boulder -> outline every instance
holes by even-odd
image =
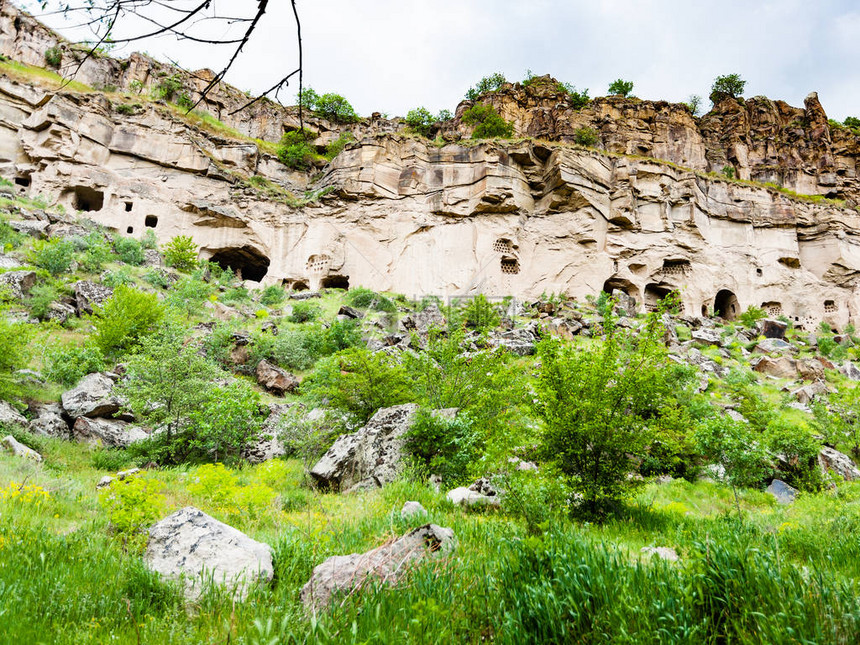
[[[320,487],[341,490],[347,490],[359,484],[380,487],[395,480],[400,473],[403,463],[403,449],[406,433],[413,425],[418,406],[414,404],[405,404],[378,410],[363,428],[352,434],[342,435],[311,470],[310,474]]]
[[[636,300],[625,292],[619,289],[613,289],[611,295],[616,301],[616,311],[620,316],[635,317],[638,308]]]
[[[11,424],[26,427],[28,423],[27,419],[8,403],[4,401],[0,401],[0,424]]]
[[[756,328],[757,334],[766,338],[775,339],[784,339],[788,327],[787,323],[776,319],[769,318],[758,321],[756,324]]]
[[[0,446],[15,456],[32,460],[38,462],[42,462],[42,456],[37,452],[19,442],[11,435],[8,435],[1,440],[0,441]]]
[[[413,530],[393,542],[383,545],[365,553],[330,557],[314,568],[311,578],[301,590],[301,599],[308,610],[318,611],[330,605],[336,593],[348,595],[369,581],[391,586],[395,585],[408,573],[410,566],[429,556],[438,556],[448,554],[456,548],[456,540],[452,530],[432,524],[427,524]]]
[[[29,410],[31,417],[29,424],[29,430],[33,433],[39,435],[65,439],[70,439],[70,429],[68,423],[62,414],[62,407],[57,403],[42,403],[34,402],[29,404]]]
[[[256,368],[256,375],[258,383],[270,392],[280,396],[288,392],[292,392],[299,386],[300,382],[296,376],[274,365],[265,359],[262,359],[258,364]]]
[[[257,464],[285,455],[286,451],[280,437],[281,423],[285,413],[295,406],[289,405],[269,404],[269,415],[268,415],[257,440],[242,449],[242,457],[250,463]]]
[[[668,547],[653,547],[648,546],[640,548],[640,552],[644,555],[647,555],[671,562],[677,562],[679,558],[674,548]]]
[[[780,356],[776,358],[771,358],[767,356],[763,356],[750,362],[754,371],[779,378],[795,379],[798,375],[798,362],[792,358],[785,356]]]
[[[75,316],[76,312],[75,308],[63,302],[54,302],[49,305],[46,317],[48,320],[56,322],[61,325],[67,322],[69,318]]]
[[[352,307],[346,305],[342,305],[338,311],[338,316],[344,316],[350,319],[360,319],[365,316],[358,310]]]
[[[791,344],[781,339],[771,338],[766,338],[757,344],[754,350],[755,352],[764,354],[781,353],[793,349]]]
[[[123,421],[83,417],[79,417],[75,422],[71,433],[74,440],[98,446],[113,448],[125,448],[134,442],[147,439],[150,435],[140,428]]]
[[[38,239],[43,239],[47,236],[46,232],[50,224],[47,220],[25,220],[23,221],[12,221],[8,223],[10,227],[19,233]]]
[[[810,359],[806,360],[801,360],[797,361],[797,367],[799,376],[804,380],[809,380],[813,381],[822,380],[825,378],[825,366],[817,359]]]
[[[241,600],[246,596],[250,586],[257,582],[269,582],[273,577],[272,549],[269,545],[256,541],[234,528],[213,518],[194,507],[185,507],[164,518],[149,529],[149,539],[144,558],[147,567],[168,579],[181,581],[187,598],[192,600],[198,598],[206,581],[210,579],[216,584],[232,588],[237,599]]]
[[[121,398],[113,394],[114,380],[105,373],[92,373],[82,378],[75,387],[63,393],[61,397],[63,409],[70,418],[75,419],[79,417],[110,417],[118,412],[123,402]]]
[[[483,506],[500,507],[500,499],[498,495],[487,495],[467,487],[460,487],[448,491],[446,498],[455,505],[470,506]]]
[[[860,469],[857,468],[851,458],[833,448],[826,446],[822,446],[818,456],[818,462],[821,469],[825,475],[829,472],[836,474],[845,481],[851,481],[860,480]]]
[[[766,492],[772,495],[780,505],[789,505],[793,503],[797,497],[798,491],[781,480],[775,478],[767,488]]]
[[[860,370],[850,361],[845,361],[840,370],[846,377],[853,381],[860,381]]]
[[[415,312],[401,319],[400,324],[401,328],[405,331],[416,331],[423,335],[427,333],[432,328],[444,329],[447,324],[447,320],[439,308],[435,303],[431,303],[426,308],[419,312]]]
[[[14,299],[21,300],[29,294],[31,288],[35,285],[37,277],[35,271],[29,271],[24,270],[20,271],[12,271],[4,273],[0,273],[0,291],[5,289],[9,291],[11,295]]]
[[[14,269],[22,267],[27,263],[12,256],[0,253],[0,269]]]
[[[816,381],[816,382],[803,386],[793,391],[792,394],[801,404],[808,405],[817,397],[826,395],[832,392],[827,384],[823,381]]]
[[[428,515],[426,510],[418,501],[406,501],[401,510],[401,516],[406,518],[418,515]]]
[[[74,284],[74,291],[76,306],[76,310],[79,316],[93,313],[93,306],[99,306],[112,297],[114,291],[109,287],[89,281],[80,281]]]
[[[692,339],[695,344],[722,347],[723,345],[722,337],[718,331],[714,329],[705,329],[703,328],[692,331]]]

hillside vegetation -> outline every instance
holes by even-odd
[[[39,199],[25,199],[5,180],[0,189],[0,434],[40,454],[41,461],[0,451],[0,581],[4,643],[387,643],[392,642],[855,643],[860,633],[860,482],[851,458],[860,455],[857,342],[852,328],[804,330],[752,308],[733,320],[682,315],[672,293],[648,313],[620,291],[579,302],[551,293],[533,302],[425,299],[418,302],[364,288],[287,292],[278,285],[254,288],[225,267],[202,261],[189,237],[159,246],[152,235],[138,239],[114,234],[77,215],[60,212]],[[149,569],[146,554],[149,527],[174,511],[191,505],[273,548],[274,578],[251,588],[244,600],[214,581],[189,600],[180,584]],[[454,530],[456,548],[407,565],[389,585],[372,577],[322,607],[309,608],[299,595],[315,568],[330,556],[367,552],[430,522]],[[417,405],[394,480],[351,489],[320,477],[314,465],[338,439],[372,423],[379,410],[405,404]],[[99,409],[75,417],[69,391],[98,372],[109,391]],[[458,504],[448,493],[477,481],[478,504]],[[787,484],[788,496],[765,491],[775,478]],[[420,502],[426,514],[402,514],[406,501]],[[430,413],[455,408],[449,417]]]

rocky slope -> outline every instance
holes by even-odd
[[[846,131],[831,131],[817,98],[810,96],[803,111],[764,99],[725,101],[699,120],[683,105],[606,97],[576,112],[550,81],[506,86],[486,98],[531,141],[473,143],[459,117],[469,103],[460,104],[457,118],[441,127],[443,145],[393,132],[396,122],[373,118],[350,127],[357,139],[314,179],[288,170],[251,140],[212,134],[191,124],[168,105],[119,94],[71,93],[0,77],[0,173],[15,180],[22,192],[41,195],[123,233],[136,236],[150,228],[163,242],[178,234],[192,235],[203,256],[240,271],[245,279],[302,288],[362,285],[416,296],[485,294],[530,297],[558,291],[578,298],[618,288],[649,308],[671,289],[680,289],[687,314],[715,311],[728,319],[753,305],[809,328],[824,319],[839,329],[857,317],[860,305],[855,291],[860,260],[856,176],[858,140]],[[296,126],[291,110],[265,102],[238,117],[226,115],[247,97],[233,88],[221,85],[205,107],[247,135],[273,139]],[[2,10],[0,51],[33,64],[43,64],[44,50],[58,38],[7,3]],[[130,87],[132,80],[151,85],[169,72],[150,59],[132,56],[127,62],[97,57],[86,62],[78,79],[99,86]],[[767,187],[704,173],[732,163],[741,177],[769,181],[805,193],[838,197],[845,201],[801,199]],[[567,143],[582,126],[598,130],[601,150],[584,149]],[[337,134],[337,126],[317,121],[321,145]],[[286,195],[311,189],[318,198],[305,204]],[[69,43],[60,43],[70,58],[78,55]]]

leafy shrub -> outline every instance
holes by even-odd
[[[572,85],[568,84],[564,84],[559,88],[564,91],[567,95],[572,108],[580,110],[590,102],[589,91],[588,89],[578,90]]]
[[[407,433],[405,448],[425,475],[438,474],[447,488],[453,488],[469,481],[473,466],[482,452],[481,437],[474,429],[467,413],[463,413],[451,420],[422,409],[418,414],[414,424]]]
[[[303,462],[305,469],[310,469],[341,435],[349,431],[343,417],[327,409],[322,416],[309,417],[301,414],[292,416],[284,415],[279,419],[278,435],[287,453],[299,459]]]
[[[135,114],[142,106],[138,103],[118,103],[113,106],[114,111],[118,113],[126,116]]]
[[[277,156],[282,163],[290,168],[298,170],[305,170],[311,167],[316,156],[316,151],[309,143],[316,138],[315,134],[308,130],[301,131],[295,130],[284,134],[277,148]]]
[[[53,284],[40,284],[33,287],[30,292],[28,303],[31,314],[35,317],[41,320],[45,319],[50,309],[50,305],[57,300],[59,293]]]
[[[192,450],[205,460],[234,462],[239,460],[240,451],[258,436],[265,419],[262,414],[259,394],[246,381],[238,380],[228,385],[215,387],[203,406],[192,412],[189,421],[190,427],[189,434]]]
[[[102,371],[105,367],[104,357],[98,346],[91,342],[81,344],[72,343],[64,345],[57,344],[48,346],[45,350],[43,358],[44,364],[44,374],[50,380],[66,386],[73,386],[84,376],[90,373]]]
[[[114,248],[121,261],[129,265],[138,266],[142,264],[145,258],[142,245],[138,240],[128,237],[117,237],[114,242]]]
[[[743,94],[746,83],[738,74],[731,74],[716,77],[711,89],[710,99],[715,105],[726,98],[737,98]]]
[[[596,145],[599,139],[599,134],[595,129],[588,127],[579,127],[574,134],[574,140],[577,144],[590,147]]]
[[[781,455],[784,463],[780,465],[779,478],[784,480],[791,485],[802,490],[820,490],[822,483],[821,471],[819,467],[817,458],[821,448],[821,444],[806,427],[799,426],[781,419],[774,419],[768,426],[766,436],[767,447],[772,454]]]
[[[322,311],[319,305],[315,303],[303,301],[298,301],[292,305],[292,312],[289,317],[289,321],[295,323],[304,323],[314,321],[321,315]]]
[[[94,307],[95,341],[105,355],[117,354],[130,349],[139,343],[142,338],[151,333],[162,320],[165,309],[154,294],[148,294],[126,286],[120,286],[114,291],[113,296],[102,305]]]
[[[327,160],[331,161],[340,154],[347,144],[354,141],[354,136],[348,132],[344,132],[339,135],[338,139],[330,143],[326,146],[326,150],[324,156]]]
[[[162,492],[165,484],[157,479],[142,475],[120,480],[115,480],[99,493],[99,504],[107,513],[114,533],[121,537],[129,550],[141,552],[146,542],[145,529],[163,516],[167,505],[165,496]]]
[[[689,96],[687,103],[685,104],[693,115],[696,116],[698,115],[701,108],[702,97],[694,94]]]
[[[92,231],[86,237],[81,240],[81,245],[84,252],[80,257],[79,263],[88,273],[97,273],[101,271],[104,265],[112,260],[114,256],[113,250],[103,234],[99,231]]]
[[[177,100],[177,106],[183,109],[187,110],[191,110],[194,106],[194,100],[188,92],[182,91]]]
[[[319,99],[319,95],[311,88],[304,88],[297,96],[297,103],[301,105],[302,107],[312,111],[316,110],[317,103]]]
[[[749,306],[746,310],[738,316],[738,320],[744,327],[751,328],[755,327],[756,322],[766,317],[766,313],[763,309],[753,306]]]
[[[186,272],[192,270],[197,264],[197,259],[198,249],[192,238],[189,236],[180,235],[173,238],[166,246],[164,250],[164,257],[167,265],[175,268],[180,271]]]
[[[432,134],[433,127],[435,123],[450,120],[452,116],[449,110],[441,110],[438,115],[433,115],[425,107],[419,107],[409,111],[405,118],[407,126],[414,132],[426,138]]]
[[[464,111],[462,118],[463,122],[475,126],[473,131],[472,138],[478,139],[485,138],[509,138],[513,136],[513,126],[502,118],[492,105],[477,104]]]
[[[503,84],[507,82],[505,76],[499,71],[488,76],[484,77],[473,87],[466,92],[466,99],[475,101],[482,95],[489,92],[497,91]]]
[[[30,260],[35,266],[47,270],[51,275],[56,276],[69,270],[74,260],[74,247],[72,241],[65,239],[55,238],[47,241],[37,240],[34,244],[33,248],[30,252]]]
[[[722,169],[722,174],[730,179],[734,179],[736,174],[735,168],[731,165],[725,165]]]
[[[165,77],[156,84],[152,89],[152,95],[155,100],[162,100],[169,101],[173,99],[174,95],[182,89],[183,85],[178,75],[174,74],[173,75]]]
[[[470,300],[465,309],[463,315],[467,327],[472,328],[481,333],[488,331],[498,326],[501,318],[493,306],[482,293]]]
[[[372,353],[365,349],[351,348],[320,361],[312,375],[303,382],[302,391],[317,401],[328,400],[329,406],[341,411],[359,425],[364,425],[378,409],[407,402],[411,396],[411,384],[404,368],[386,353]]]
[[[126,286],[130,286],[136,283],[129,266],[121,266],[113,270],[107,272],[103,275],[102,280],[103,284],[109,287],[114,288],[125,285]]]
[[[143,249],[148,250],[153,250],[157,249],[157,238],[155,233],[150,227],[141,238],[140,242]]]
[[[188,492],[204,502],[199,505],[209,512],[217,516],[219,515],[232,522],[243,523],[248,520],[255,521],[271,506],[276,497],[275,491],[264,484],[241,485],[235,472],[221,464],[207,464],[196,467],[189,475]]]
[[[115,472],[120,470],[132,462],[129,456],[124,450],[100,448],[92,452],[90,457],[92,466],[97,469]]]
[[[26,238],[26,236],[14,230],[9,224],[2,220],[0,220],[0,250],[9,251],[19,247]]]
[[[63,55],[61,48],[54,46],[45,50],[44,55],[44,60],[49,67],[55,68],[59,68],[62,62]]]
[[[618,95],[626,97],[632,92],[634,84],[632,82],[621,79],[617,79],[610,84],[608,89],[609,95]]]
[[[11,373],[26,366],[30,356],[29,341],[32,335],[31,327],[25,323],[11,322],[0,308],[0,395],[8,394],[15,390],[14,379]]]
[[[285,299],[286,295],[282,286],[278,285],[271,285],[264,288],[261,295],[260,303],[265,306],[273,306],[282,303]]]
[[[151,268],[142,277],[143,281],[157,288],[165,289],[171,284],[167,273],[159,268]]]
[[[394,302],[385,296],[364,287],[357,287],[348,291],[345,299],[348,304],[354,307],[366,309],[372,309],[378,311],[392,313],[396,312],[397,308]]]
[[[247,303],[251,301],[251,295],[248,288],[241,284],[231,288],[224,292],[223,299],[224,302],[232,304],[243,303]]]
[[[316,101],[314,111],[321,116],[338,123],[346,124],[359,121],[359,118],[350,103],[342,95],[331,93],[326,93],[318,97]]]

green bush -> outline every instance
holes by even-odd
[[[32,336],[32,331],[30,325],[10,321],[6,316],[4,311],[0,308],[0,395],[5,395],[13,392],[16,388],[13,372],[27,366],[30,356],[29,342]]]
[[[423,409],[418,412],[414,425],[407,431],[405,448],[421,472],[427,475],[435,474],[440,476],[446,488],[452,488],[469,482],[471,473],[483,450],[479,433],[474,429],[467,413],[463,413],[452,419],[447,419]]]
[[[738,74],[730,74],[716,77],[711,89],[710,100],[715,105],[726,98],[737,98],[743,94],[746,83]]]
[[[302,107],[311,111],[315,110],[320,96],[311,88],[304,88],[297,96],[297,103],[301,105]]]
[[[177,74],[173,74],[164,78],[152,88],[152,97],[156,100],[162,100],[169,101],[173,99],[174,95],[182,89],[182,82]]]
[[[158,288],[165,289],[170,285],[170,281],[168,275],[163,269],[153,268],[147,271],[142,277],[143,281],[152,286]]]
[[[393,301],[387,297],[364,287],[357,287],[348,291],[345,299],[346,303],[354,307],[384,312],[393,313],[397,311],[397,307]]]
[[[510,138],[514,135],[513,126],[502,118],[492,105],[477,104],[464,111],[462,118],[464,123],[475,126],[473,131],[472,138],[478,139],[485,138]]]
[[[753,306],[749,306],[746,310],[738,316],[739,322],[745,327],[750,328],[754,328],[759,320],[766,318],[766,313],[763,309]]]
[[[701,108],[702,97],[694,94],[689,96],[687,103],[685,104],[693,115],[696,116],[698,115]]]
[[[44,60],[49,67],[55,68],[59,68],[62,62],[63,55],[61,48],[54,46],[45,50],[44,55]]]
[[[438,122],[443,122],[453,118],[449,110],[441,110],[438,115],[433,115],[425,107],[419,107],[409,111],[405,118],[407,126],[414,132],[428,139],[432,133],[434,125]]]
[[[114,291],[113,296],[100,306],[94,306],[95,342],[105,355],[115,355],[133,348],[147,335],[153,332],[164,316],[164,307],[158,300],[157,295],[144,293],[133,288],[121,285]]]
[[[115,449],[99,448],[91,453],[91,463],[94,468],[107,471],[116,472],[121,470],[132,463],[130,458],[126,451],[119,449]]]
[[[302,323],[311,322],[317,319],[322,313],[321,307],[315,303],[303,301],[297,301],[292,306],[292,312],[288,319],[294,323]]]
[[[572,108],[580,110],[586,106],[590,102],[589,91],[588,89],[578,90],[571,84],[562,84],[559,89],[566,93]]]
[[[471,299],[464,309],[463,316],[467,327],[475,329],[478,333],[484,333],[497,327],[500,321],[500,317],[493,305],[489,302],[483,294],[479,295]]]
[[[286,295],[282,286],[278,285],[271,285],[264,288],[261,295],[260,303],[265,306],[272,306],[280,304],[285,300]]]
[[[53,276],[69,271],[74,260],[74,246],[72,242],[66,239],[55,238],[47,241],[37,240],[29,254],[30,260],[35,266],[45,269]]]
[[[143,248],[140,242],[134,238],[126,237],[117,237],[114,241],[114,248],[121,261],[132,266],[138,266],[142,264],[145,258]]]
[[[143,249],[148,250],[153,250],[157,249],[157,238],[155,233],[150,227],[141,238],[140,242]]]
[[[26,240],[26,236],[14,230],[8,223],[1,219],[0,220],[0,250],[5,251],[10,251],[18,247]]]
[[[348,132],[344,132],[339,135],[338,139],[328,144],[326,148],[324,156],[329,162],[340,154],[349,142],[350,143],[354,141],[354,136]]]
[[[188,440],[190,444],[188,452],[197,454],[199,459],[208,461],[234,463],[240,459],[240,453],[245,447],[259,436],[265,417],[261,411],[260,395],[246,382],[239,379],[230,384],[213,388],[207,401],[199,408],[191,413],[189,420]]]
[[[103,285],[113,288],[124,285],[129,286],[134,285],[135,279],[131,271],[129,266],[121,266],[115,269],[105,272],[102,279]]]
[[[107,513],[114,533],[122,538],[127,548],[132,551],[141,551],[146,543],[147,536],[145,530],[163,516],[166,506],[166,497],[162,492],[164,488],[163,482],[145,475],[141,475],[121,480],[115,480],[99,493],[99,504]]]
[[[353,123],[360,120],[350,103],[342,95],[331,93],[326,93],[318,97],[316,101],[314,111],[321,116],[327,119],[343,124]]]
[[[482,95],[489,92],[497,91],[501,86],[507,82],[505,76],[499,71],[488,76],[484,77],[473,87],[466,92],[466,98],[473,101],[478,99]]]
[[[783,462],[780,466],[780,471],[774,475],[800,490],[815,491],[820,489],[822,485],[821,471],[819,467],[817,458],[821,448],[821,444],[806,427],[799,426],[781,419],[774,419],[768,426],[766,434],[767,447],[772,454],[780,455]]]
[[[609,95],[618,95],[626,97],[633,91],[634,84],[632,82],[621,79],[617,79],[610,84],[608,89]]]
[[[599,134],[595,129],[588,127],[579,127],[574,134],[574,140],[577,144],[590,147],[595,146],[599,140]]]
[[[45,350],[43,357],[44,364],[43,373],[51,381],[67,386],[73,386],[88,374],[101,371],[106,367],[105,360],[102,352],[98,346],[90,341],[82,344],[71,343],[64,345],[57,344],[48,346]]]
[[[40,320],[45,320],[50,309],[50,305],[56,301],[59,296],[59,293],[53,284],[40,284],[33,287],[30,291],[28,303],[29,308],[32,315]]]
[[[84,238],[80,242],[83,252],[80,258],[79,263],[85,271],[93,274],[101,272],[104,266],[114,258],[114,254],[113,250],[102,232],[98,231],[92,231]]]
[[[302,384],[302,392],[317,401],[327,400],[330,407],[340,411],[351,418],[356,425],[364,425],[377,410],[407,402],[411,397],[411,383],[404,368],[392,357],[382,352],[373,353],[365,349],[351,348],[320,361],[315,370]]]
[[[217,291],[215,286],[193,276],[183,276],[171,287],[165,300],[166,304],[184,312],[190,316],[196,315],[200,312],[205,301]]]
[[[312,166],[313,162],[317,155],[315,149],[309,143],[316,138],[316,134],[308,130],[301,131],[295,130],[284,134],[277,148],[277,156],[282,163],[290,168],[298,170],[307,170]]]
[[[164,257],[167,265],[175,268],[180,271],[187,272],[193,270],[197,265],[198,248],[190,236],[179,235],[171,239],[164,249]]]

